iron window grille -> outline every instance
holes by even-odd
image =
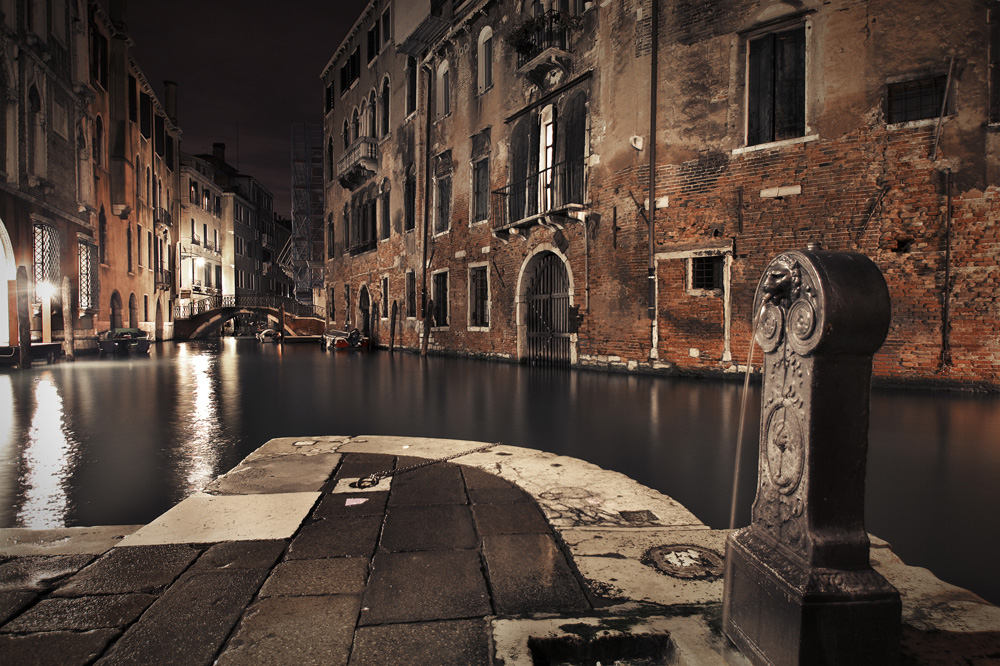
[[[470,303],[469,320],[469,325],[473,327],[489,328],[489,303],[488,270],[487,266],[471,267],[469,285],[470,292],[469,299]]]
[[[723,287],[722,272],[723,274],[723,256],[710,256],[708,257],[693,257],[691,261],[691,290],[721,290]]]
[[[35,224],[33,236],[33,272],[35,292],[34,297],[34,303],[41,303],[41,296],[38,291],[39,286],[46,283],[54,287],[58,286],[61,275],[60,268],[60,241],[59,232],[56,228],[46,224]]]
[[[887,86],[887,122],[893,124],[938,117],[943,103],[947,77],[942,75],[934,77],[889,84]]]
[[[79,261],[79,307],[81,311],[98,309],[99,295],[98,248],[93,243],[80,241],[78,245]]]

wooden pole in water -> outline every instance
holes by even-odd
[[[279,309],[279,313],[278,336],[279,343],[283,343],[284,332],[285,322],[285,307],[283,303]]]
[[[76,311],[75,304],[72,298],[72,292],[70,280],[68,276],[64,276],[62,283],[62,307],[64,339],[64,352],[66,360],[71,361],[75,360],[75,331]]]
[[[389,351],[391,354],[394,350],[394,344],[396,324],[396,320],[398,313],[398,308],[397,301],[393,300],[391,307],[390,332],[389,345]]]
[[[16,279],[16,290],[18,325],[18,337],[20,354],[19,365],[21,369],[31,369],[30,328],[30,314],[29,289],[27,271],[23,265],[17,268]]]
[[[426,356],[427,352],[430,333],[431,323],[433,318],[434,306],[433,299],[428,299],[425,310],[424,324],[423,329],[423,338],[421,348],[421,356]]]

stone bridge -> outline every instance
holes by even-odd
[[[300,303],[295,300],[273,296],[249,295],[231,296],[210,296],[184,306],[176,306],[174,313],[174,338],[179,340],[205,338],[220,329],[224,323],[240,314],[265,314],[272,328],[281,331],[284,336],[322,335],[325,330],[325,320],[322,308]],[[278,325],[284,315],[283,325]]]

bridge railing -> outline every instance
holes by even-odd
[[[224,308],[268,308],[277,310],[284,306],[286,313],[298,317],[310,317],[325,318],[324,308],[317,306],[301,303],[296,300],[272,295],[262,295],[249,294],[245,295],[214,295],[194,301],[188,304],[175,306],[174,311],[175,319],[186,319],[206,313],[212,310]]]

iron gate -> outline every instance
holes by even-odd
[[[564,265],[557,255],[549,252],[544,254],[536,261],[525,294],[527,329],[527,361],[532,364],[570,365],[571,360],[571,344],[569,326],[569,281]]]

